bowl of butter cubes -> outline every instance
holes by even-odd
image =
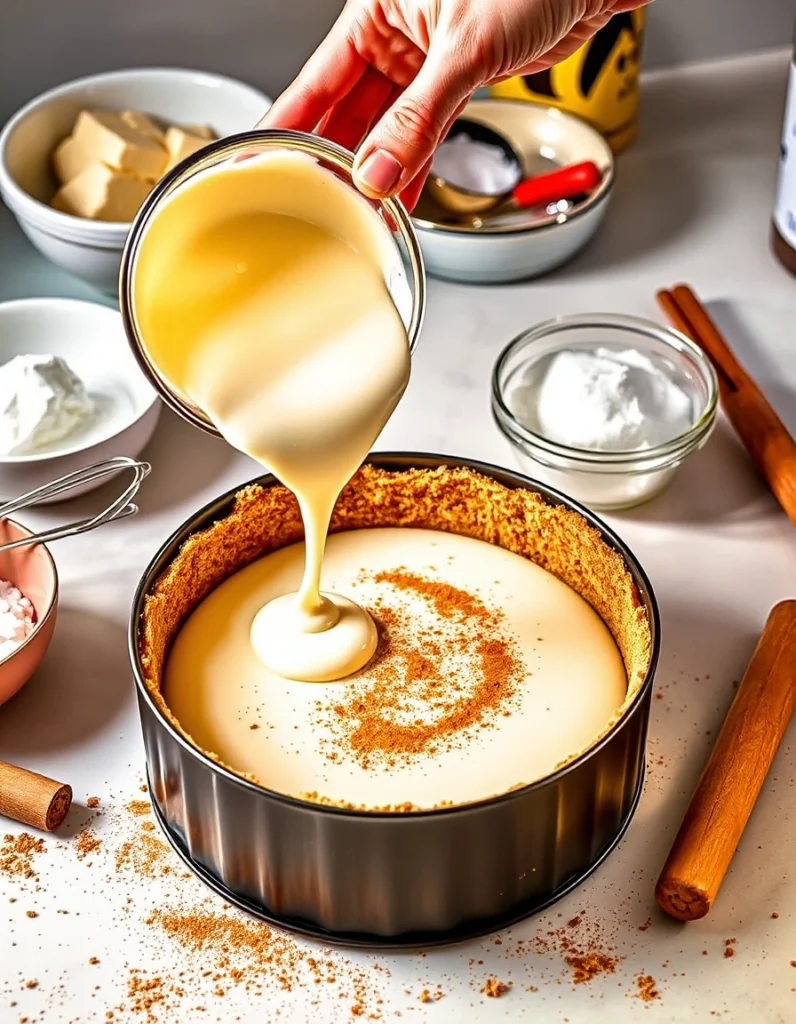
[[[270,104],[267,96],[247,84],[215,74],[181,69],[146,68],[109,72],[80,79],[53,89],[29,103],[13,116],[0,133],[0,195],[33,245],[47,258],[105,293],[116,293],[122,251],[131,222],[154,185],[183,160],[218,138],[253,128]]]

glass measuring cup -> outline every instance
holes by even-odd
[[[172,387],[148,356],[141,334],[135,308],[134,281],[140,246],[148,225],[166,199],[195,175],[221,163],[281,150],[287,150],[308,155],[353,189],[353,154],[326,139],[302,132],[275,130],[257,130],[227,137],[205,147],[179,164],[157,184],[141,208],[128,236],[123,255],[120,276],[120,307],[126,333],[135,355],[144,373],[170,408],[193,425],[215,435],[219,433],[205,413]],[[398,199],[369,200],[362,196],[362,201],[369,203],[379,216],[392,240],[392,262],[385,269],[385,282],[406,328],[410,351],[414,352],[423,322],[426,300],[425,270],[419,244],[409,215]]]

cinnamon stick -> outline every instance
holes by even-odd
[[[0,814],[32,827],[46,831],[53,831],[64,820],[72,801],[72,787],[25,769],[0,760]]]
[[[793,711],[796,698],[796,600],[778,603],[770,613],[763,632],[714,745],[656,887],[655,897],[662,910],[679,920],[690,921],[704,917],[711,909]]]
[[[759,471],[788,517],[796,526],[796,443],[756,383],[738,362],[727,343],[691,289],[683,284],[669,291],[658,292],[657,299],[672,324],[698,344],[708,356],[716,369],[719,380],[722,407]]]

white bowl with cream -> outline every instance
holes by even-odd
[[[551,107],[504,99],[473,99],[461,117],[497,131],[518,155],[525,177],[584,161],[593,161],[602,173],[602,183],[584,200],[551,212],[521,211],[485,221],[482,227],[456,222],[450,217],[438,217],[434,208],[422,198],[412,217],[422,248],[427,270],[437,277],[468,283],[501,283],[539,276],[567,262],[593,238],[606,214],[614,181],[614,160],[609,145],[597,131],[580,118]]]
[[[131,224],[87,220],[54,210],[49,204],[57,188],[51,167],[51,156],[57,144],[71,132],[78,114],[84,109],[139,110],[174,124],[207,124],[219,137],[250,129],[268,108],[270,102],[264,94],[244,83],[215,74],[176,68],[144,68],[109,72],[79,79],[55,88],[34,99],[15,114],[0,133],[0,194],[31,242],[46,257],[102,291],[116,293],[123,245]]]
[[[19,455],[0,455],[0,500],[11,499],[45,484],[56,478],[107,458],[118,456],[138,457],[151,438],[158,421],[161,405],[154,391],[140,370],[128,346],[119,312],[103,305],[67,299],[41,298],[0,303],[0,364],[5,364],[16,356],[34,354],[60,357],[84,384],[91,404],[91,414],[83,418],[67,435],[39,450]],[[108,481],[106,476],[94,484],[70,493],[70,499]]]
[[[531,476],[574,496],[590,508],[602,510],[632,507],[652,499],[667,486],[682,463],[707,442],[715,423],[719,386],[713,366],[699,347],[679,332],[636,317],[602,314],[562,316],[541,324],[515,338],[501,353],[493,370],[492,409],[496,424],[511,445],[519,466]]]

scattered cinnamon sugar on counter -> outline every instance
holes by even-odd
[[[132,800],[126,805],[126,809],[135,816],[143,816],[151,813],[151,804],[149,800]]]
[[[495,976],[489,976],[481,989],[481,993],[491,998],[498,998],[504,995],[509,989],[508,985],[500,981]]]
[[[737,943],[737,939],[733,937],[725,940],[724,947],[724,957],[729,958],[733,957],[735,953],[734,945]]]
[[[543,955],[557,952],[572,971],[572,982],[578,985],[591,982],[595,978],[604,974],[614,974],[621,959],[606,942],[601,926],[597,923],[589,922],[582,912],[568,921],[567,925],[535,936],[525,942],[518,943],[521,949]]]
[[[652,976],[640,974],[636,979],[638,990],[637,997],[645,1002],[651,1002],[660,998],[660,994],[656,986],[655,980]]]
[[[35,837],[26,831],[17,835],[5,834],[0,849],[0,871],[7,875],[18,876],[24,879],[37,879],[33,866],[33,857],[45,851],[44,839]]]
[[[86,828],[81,831],[75,838],[74,844],[77,851],[78,859],[82,860],[100,850],[102,846],[102,842],[93,830]]]
[[[652,918],[648,917],[646,921],[642,924],[637,926],[637,930],[644,932],[650,928],[652,924]]]
[[[148,1021],[156,1021],[160,1018],[151,1011],[165,1002],[166,996],[162,979],[158,976],[146,977],[142,971],[131,971],[128,980],[128,993],[129,1007],[133,1013],[145,1014]]]
[[[400,569],[361,576],[360,583],[368,579],[385,587],[385,598],[379,598],[371,609],[379,631],[379,647],[370,668],[351,681],[339,701],[321,708],[325,729],[329,733],[327,757],[335,762],[342,755],[353,756],[365,769],[376,761],[388,765],[455,747],[476,729],[491,727],[499,715],[510,713],[517,688],[527,675],[522,656],[506,625],[503,611],[489,608],[479,597],[452,585]],[[428,605],[432,617],[416,615],[418,599]],[[452,673],[447,662],[456,657],[458,668]],[[414,622],[412,631],[402,628],[408,620]]]
[[[100,798],[97,796],[90,796],[87,800],[87,807],[93,809],[98,808],[100,804]]]
[[[25,912],[28,918],[34,918],[38,917],[37,911],[29,910]]]
[[[123,842],[116,852],[115,857],[115,866],[118,873],[128,869],[136,874],[151,878],[160,875],[168,875],[174,873],[174,867],[169,863],[168,858],[170,852],[168,846],[149,831],[144,830],[142,825],[138,835],[134,839]]]
[[[617,958],[606,954],[594,951],[579,953],[573,953],[564,957],[565,961],[573,970],[573,983],[578,984],[589,982],[601,974],[614,973],[617,965]]]
[[[341,998],[348,998],[350,1016],[381,1020],[381,998],[372,976],[349,961],[333,960],[314,948],[304,946],[286,934],[244,917],[235,910],[219,911],[201,908],[186,912],[175,908],[156,909],[145,921],[172,939],[189,955],[198,955],[209,969],[204,972],[224,990],[224,986],[243,986],[248,994],[260,995],[271,985],[288,992],[311,985],[335,985]],[[169,1002],[174,993],[170,991]]]

